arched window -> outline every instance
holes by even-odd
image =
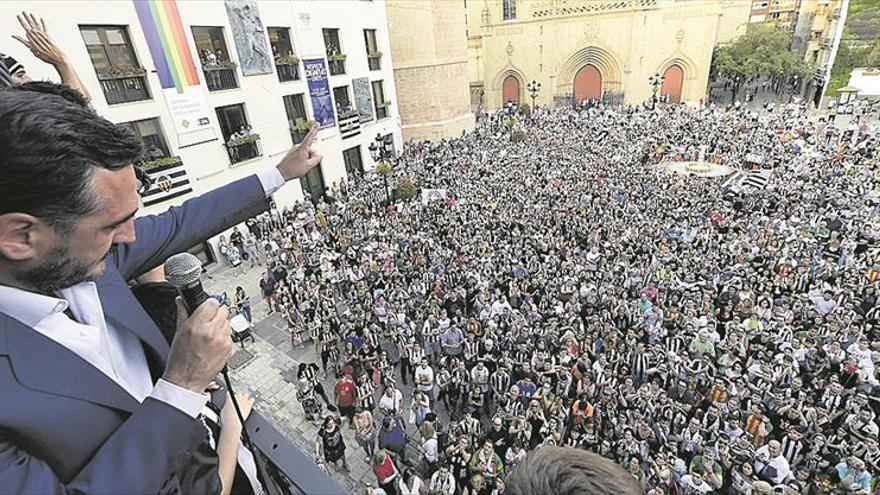
[[[507,21],[516,19],[516,0],[502,0],[502,20]]]

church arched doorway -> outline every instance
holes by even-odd
[[[680,103],[681,99],[683,80],[683,69],[678,65],[670,65],[663,74],[664,80],[659,94],[664,97],[668,95],[670,103]]]
[[[509,102],[520,103],[520,83],[516,76],[512,75],[508,75],[503,81],[502,86],[502,104],[505,105]]]
[[[602,95],[602,75],[598,68],[591,64],[587,64],[578,71],[575,76],[573,86],[573,91],[576,102],[580,102],[586,99],[601,99]]]

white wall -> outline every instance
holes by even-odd
[[[870,69],[860,68],[852,70],[847,86],[851,86],[859,89],[859,96],[873,97],[880,96],[880,69]]]
[[[132,2],[124,0],[100,1],[64,0],[21,3],[17,2],[0,2],[0,32],[5,34],[0,50],[22,62],[33,79],[60,80],[51,67],[35,59],[25,47],[7,36],[22,33],[15,16],[23,7],[45,19],[56,43],[64,49],[92,94],[94,108],[110,121],[121,122],[157,117],[161,119],[165,137],[173,154],[182,158],[196,194],[210,190],[275,164],[292,145],[282,96],[302,92],[308,115],[313,116],[306,80],[279,83],[275,73],[245,77],[237,67],[238,89],[209,92],[199,63],[190,26],[222,26],[229,53],[233,60],[239,60],[224,4],[218,0],[177,0],[186,38],[197,65],[196,69],[206,93],[216,140],[183,148],[171,122],[151,56]],[[348,84],[353,103],[352,77],[369,77],[371,81],[383,79],[386,98],[392,102],[387,119],[362,124],[361,135],[342,140],[337,127],[321,130],[316,150],[324,156],[322,167],[325,182],[328,186],[346,175],[342,153],[344,149],[360,145],[365,170],[374,166],[367,147],[378,133],[395,135],[395,149],[402,150],[402,142],[385,13],[384,1],[340,0],[293,1],[287,0],[266,0],[257,2],[264,27],[290,27],[295,54],[301,58],[325,58],[321,28],[339,28],[343,52],[347,54],[345,76],[329,76],[330,88]],[[147,69],[151,100],[113,105],[107,105],[79,30],[79,25],[126,25],[139,63]],[[255,133],[260,133],[263,157],[231,167],[213,108],[244,102],[249,121]],[[362,29],[376,29],[379,49],[383,54],[381,71],[369,71]],[[303,197],[299,182],[295,181],[286,185],[274,198],[281,205],[289,205]],[[187,197],[181,197],[143,209],[142,214],[159,212],[184,201]]]

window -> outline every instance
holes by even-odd
[[[254,133],[247,119],[244,104],[236,104],[216,108],[216,111],[230,160],[231,164],[235,164],[262,156],[259,134]]]
[[[134,67],[138,66],[128,35],[127,28],[122,26],[81,26],[80,30],[94,67],[100,72],[105,69],[123,66]]]
[[[144,160],[153,160],[172,156],[166,141],[159,118],[148,119],[126,122],[118,125],[131,129],[136,135],[140,137],[144,144],[145,153]]]
[[[202,66],[214,62],[221,63],[230,61],[229,53],[226,45],[222,27],[208,26],[193,26],[192,30],[195,43]]]
[[[328,69],[331,76],[345,74],[345,62],[346,56],[342,50],[339,38],[339,29],[328,28],[322,30],[324,42],[328,63]]]
[[[323,36],[326,52],[328,56],[343,53],[339,39],[339,29],[322,29]]]
[[[349,95],[348,86],[341,86],[333,89],[334,100],[336,104],[337,111],[340,113],[346,113],[352,110],[352,107]]]
[[[290,38],[290,32],[289,28],[283,27],[267,27],[270,44],[274,58],[277,61],[280,57],[292,55],[294,54],[292,42]]]
[[[381,70],[381,53],[378,48],[375,29],[365,29],[364,31],[365,47],[367,52],[368,60],[369,70]]]
[[[247,129],[249,126],[245,110],[244,104],[235,104],[233,105],[218,107],[216,111],[225,143],[230,140],[233,133],[236,133],[243,128]]]
[[[280,82],[299,80],[299,60],[294,53],[289,28],[269,27],[268,31],[270,43],[276,67],[278,77]]]
[[[502,20],[506,21],[509,20],[516,20],[516,0],[502,0]]]
[[[359,176],[364,173],[360,146],[356,146],[343,151],[344,162],[346,171],[349,176]]]
[[[372,85],[374,100],[374,104],[377,120],[383,119],[388,117],[388,111],[387,109],[388,103],[385,98],[384,91],[383,81],[372,81]]]
[[[146,79],[146,71],[140,67],[129,38],[127,27],[121,26],[80,26],[80,31],[108,104],[114,104],[151,99]]]
[[[204,73],[209,91],[233,89],[238,87],[234,64],[229,55],[222,27],[208,26],[192,26],[192,32],[201,65]]]
[[[283,102],[287,116],[289,127],[294,144],[299,144],[308,132],[307,122],[309,121],[304,104],[303,94],[288,95],[283,97]]]

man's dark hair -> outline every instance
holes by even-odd
[[[69,86],[49,81],[31,81],[15,87],[19,90],[30,91],[47,94],[51,94],[59,96],[70,102],[75,103],[83,107],[88,107],[88,103],[81,92]]]
[[[34,91],[9,89],[0,92],[0,214],[15,212],[26,213],[42,219],[61,233],[69,232],[77,220],[97,210],[99,205],[91,190],[92,172],[94,166],[116,171],[130,165],[142,155],[142,142],[129,130],[111,123],[84,106],[67,100],[60,96]]]
[[[581,449],[545,446],[529,455],[525,461],[517,466],[506,479],[506,495],[642,495],[644,491],[635,479],[621,467],[611,461],[600,456]]]

